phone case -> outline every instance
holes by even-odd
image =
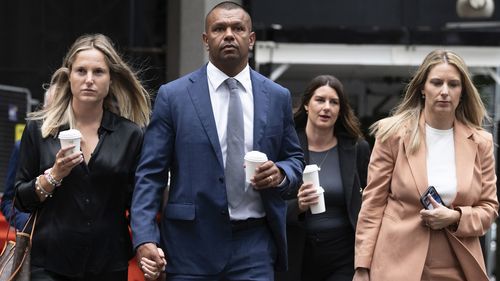
[[[433,207],[429,198],[428,197],[429,193],[434,199],[434,200],[440,204],[444,205],[444,204],[440,196],[436,190],[434,186],[429,186],[429,188],[424,193],[421,197],[420,200],[425,209],[433,210]]]

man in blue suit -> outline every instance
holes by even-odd
[[[16,141],[9,160],[8,165],[8,169],[5,183],[4,192],[0,204],[0,209],[6,220],[13,226],[18,230],[23,230],[24,227],[29,217],[29,213],[21,212],[17,208],[13,207],[13,199],[15,195],[15,178],[19,160],[20,141]]]
[[[286,269],[287,259],[285,231],[286,209],[285,194],[299,185],[304,165],[303,156],[294,128],[290,95],[289,91],[249,68],[248,56],[256,41],[249,14],[240,6],[231,2],[223,2],[214,7],[206,17],[203,41],[209,53],[209,63],[194,72],[162,86],[157,96],[151,122],[146,131],[142,155],[136,174],[136,185],[133,196],[131,212],[133,240],[137,252],[136,256],[147,280],[156,280],[166,263],[167,280],[274,280],[274,269]],[[228,145],[227,132],[229,97],[231,91],[225,81],[231,77],[236,79],[243,113],[244,145],[245,152],[256,150],[265,153],[269,160],[258,167],[250,185],[240,187],[245,193],[239,200],[229,199],[226,190],[231,172],[225,171]],[[162,211],[160,226],[156,222],[156,215],[159,210],[169,173],[171,177],[168,200]]]

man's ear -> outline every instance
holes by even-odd
[[[252,50],[253,50],[253,48],[255,44],[256,39],[256,35],[255,32],[251,32],[249,38],[249,49]]]
[[[207,34],[204,32],[202,35],[202,39],[204,46],[207,51],[209,51],[208,38]]]

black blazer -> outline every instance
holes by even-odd
[[[361,205],[361,198],[362,192],[367,182],[367,172],[369,160],[371,152],[368,142],[364,140],[357,140],[344,134],[337,135],[340,167],[345,198],[349,219],[351,226],[355,229],[359,212]],[[291,200],[288,200],[287,219],[287,238],[289,257],[288,271],[278,273],[276,277],[277,281],[287,281],[300,280],[301,276],[302,259],[306,236],[306,232],[303,226],[304,213],[299,215],[297,196],[298,189],[296,189],[292,195],[291,191],[287,196]],[[304,157],[307,164],[309,164],[309,152],[307,138],[305,131],[298,131],[299,140],[304,153]]]

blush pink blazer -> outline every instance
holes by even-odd
[[[395,280],[416,281],[420,280],[427,254],[430,236],[430,229],[423,226],[419,213],[422,208],[419,198],[428,187],[426,167],[426,148],[425,141],[421,143],[419,150],[409,155],[409,133],[403,132],[391,137],[383,143],[377,140],[371,156],[368,173],[368,184],[363,193],[363,201],[357,224],[355,251],[355,267],[370,268],[370,281],[388,281]],[[454,137],[456,161],[457,187],[457,194],[452,207],[461,209],[462,214],[458,229],[454,232],[444,229],[468,281],[488,281],[479,240],[479,236],[485,234],[497,216],[498,204],[496,192],[496,179],[492,135],[484,131],[470,128],[456,120],[454,126]],[[425,120],[421,117],[419,127],[425,140]]]

